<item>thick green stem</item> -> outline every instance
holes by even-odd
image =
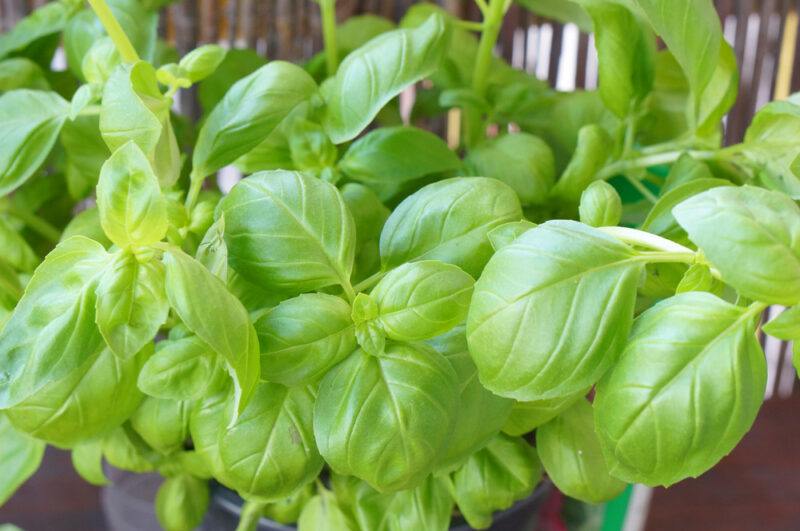
[[[87,0],[105,29],[109,37],[111,38],[123,61],[131,64],[139,61],[140,59],[135,49],[110,9],[105,0]]]
[[[482,99],[486,94],[493,57],[493,50],[498,38],[501,29],[504,16],[510,5],[510,0],[491,0],[482,9],[484,16],[482,27],[482,32],[476,57],[472,81],[472,90]],[[482,138],[483,134],[481,130],[482,120],[481,112],[476,109],[468,108],[464,110],[464,139],[467,146],[472,146]]]
[[[190,175],[190,187],[185,202],[185,209],[190,216],[200,192],[205,178],[193,171]]]
[[[24,223],[27,227],[36,232],[48,240],[53,243],[58,243],[60,239],[61,235],[60,231],[48,222],[35,214],[27,211],[14,208],[9,208],[6,212]]]
[[[328,76],[333,76],[338,68],[338,52],[336,34],[336,15],[335,0],[319,0],[321,12],[323,28],[323,34],[326,64]]]
[[[386,275],[387,271],[380,271],[376,273],[356,284],[353,289],[356,293],[361,292],[372,287],[376,284]]]
[[[707,160],[718,158],[720,152],[707,151],[675,150],[667,152],[659,153],[627,159],[619,160],[606,166],[597,174],[597,178],[601,180],[606,180],[616,175],[624,174],[629,171],[637,169],[641,169],[662,164],[667,164],[675,162],[682,154],[687,153],[691,156],[699,160]]]
[[[243,507],[239,522],[236,531],[253,531],[257,529],[259,519],[261,518],[264,508],[266,504],[262,502],[246,501]]]
[[[603,232],[619,239],[627,243],[646,248],[664,252],[677,253],[694,256],[696,252],[684,246],[662,237],[640,230],[631,228],[614,226],[612,227],[602,227],[598,229]]]

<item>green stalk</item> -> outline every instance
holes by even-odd
[[[192,170],[190,177],[190,187],[185,202],[185,208],[188,214],[191,216],[192,211],[200,193],[205,177],[200,175]]]
[[[627,243],[663,252],[675,253],[687,255],[694,257],[696,253],[691,249],[667,239],[641,230],[630,228],[613,226],[615,227],[602,227],[598,229],[603,232]]]
[[[719,157],[724,152],[706,151],[677,150],[666,152],[620,160],[612,163],[606,166],[597,173],[597,180],[606,180],[616,175],[623,174],[632,170],[641,169],[662,164],[674,163],[682,154],[686,153],[699,160],[711,160]]]
[[[329,76],[333,76],[338,68],[338,53],[336,35],[336,19],[335,0],[319,0],[321,12],[323,28],[323,36],[326,62],[327,72]]]
[[[488,76],[491,68],[493,56],[493,50],[499,36],[505,14],[510,6],[510,0],[489,0],[489,4],[483,4],[482,10],[484,17],[482,25],[483,29],[479,43],[472,80],[472,89],[481,98],[485,97],[488,85]],[[471,146],[478,142],[483,135],[481,130],[482,116],[478,110],[466,108],[464,114],[464,140],[467,146]]]
[[[261,517],[266,504],[262,502],[248,501],[244,504],[238,525],[235,531],[253,531],[257,528],[258,522]]]
[[[6,210],[7,213],[23,222],[27,227],[36,232],[48,240],[53,243],[58,243],[61,236],[61,232],[48,222],[35,214],[27,211],[18,209],[11,207]]]
[[[87,0],[114,44],[124,62],[131,64],[139,61],[140,59],[135,49],[122,28],[117,21],[105,0]]]

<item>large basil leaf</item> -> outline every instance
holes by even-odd
[[[402,265],[391,271],[376,285],[371,294],[378,307],[378,315],[377,320],[388,337],[395,340],[410,341],[428,339],[443,333],[465,320],[474,284],[473,278],[456,266],[433,260],[425,260]]]
[[[525,435],[554,418],[588,393],[588,389],[574,394],[556,398],[526,402],[515,402],[507,421],[501,429],[505,433],[514,436]]]
[[[239,182],[221,202],[221,210],[225,217],[225,238],[228,248],[230,265],[249,281],[263,286],[300,292],[337,284],[348,286],[354,258],[355,238],[354,222],[339,192],[333,185],[305,174],[283,171],[274,171],[255,174]]]
[[[327,104],[324,124],[333,142],[339,144],[355,138],[373,119],[384,105],[407,86],[418,81],[434,71],[445,53],[449,37],[444,19],[438,15],[433,15],[419,28],[394,30],[375,38],[349,55],[342,63],[333,79],[323,92]]]
[[[380,245],[382,264],[386,270],[410,261],[430,259],[451,263],[460,267],[473,277],[477,277],[493,252],[487,235],[490,230],[506,222],[522,219],[521,207],[515,192],[508,186],[494,179],[480,177],[466,178],[461,177],[444,180],[426,186],[400,203],[389,217],[381,234]]]
[[[314,433],[321,453],[335,472],[359,477],[380,491],[394,491],[415,487],[429,474],[449,433],[457,403],[457,378],[450,364],[438,353],[427,346],[396,343],[388,343],[381,357],[371,356],[360,350],[332,369],[321,382],[314,415]]]
[[[26,292],[0,334],[0,366],[4,367],[0,381],[0,408],[9,407],[36,393],[47,384],[64,377],[102,349],[104,342],[95,325],[95,287],[100,275],[109,262],[109,256],[100,244],[82,237],[75,237],[59,244],[36,270],[27,287]]]
[[[759,110],[747,130],[741,147],[744,157],[762,171],[759,177],[767,187],[784,192],[795,198],[800,197],[800,173],[795,166],[795,162],[800,154],[800,148],[793,140],[800,132],[800,106],[797,101],[777,101],[769,103]]]
[[[745,308],[732,305],[708,293],[694,292],[674,296],[649,309],[637,319],[628,344],[618,363],[598,385],[595,398],[596,426],[611,473],[624,480],[667,486],[688,477],[696,477],[710,468],[731,451],[751,426],[763,400],[766,382],[766,362],[754,332],[761,308]]]
[[[320,293],[302,294],[282,302],[257,320],[255,326],[261,346],[261,379],[291,385],[316,382],[331,367],[355,350],[356,342],[350,307],[342,298]]]
[[[26,88],[40,90],[49,90],[50,86],[41,67],[36,63],[24,57],[14,57],[0,62],[0,93],[16,89]]]
[[[16,428],[59,447],[70,447],[105,434],[123,423],[135,410],[142,397],[136,386],[136,378],[144,360],[153,350],[147,349],[125,361],[113,354],[107,347],[98,352],[92,353],[82,362],[60,379],[54,379],[26,398],[6,411],[9,418]]]
[[[159,522],[166,531],[185,531],[197,528],[202,522],[207,510],[210,498],[209,487],[206,481],[187,474],[182,474],[166,479],[157,492],[155,502],[155,511]]]
[[[456,170],[461,167],[461,161],[440,137],[422,129],[405,126],[380,128],[368,133],[354,142],[343,156],[338,166],[348,177],[366,183],[383,195],[388,195],[402,184],[428,175]]]
[[[155,70],[148,62],[140,61],[132,65],[122,65],[116,68],[106,83],[103,94],[100,116],[100,129],[102,137],[112,152],[132,141],[136,144],[152,163],[153,170],[161,183],[166,187],[171,186],[178,178],[181,165],[181,156],[170,118],[171,99],[163,96],[157,84]]]
[[[190,408],[189,402],[169,399],[163,399],[151,397],[146,397],[131,417],[130,422],[133,428],[150,447],[163,454],[168,454],[180,450],[188,437],[188,431]]]
[[[192,160],[194,178],[202,178],[224,166],[231,163],[254,148],[299,104],[310,99],[317,91],[316,82],[301,68],[288,62],[276,61],[264,66],[235,83],[211,112],[199,133]]]
[[[548,145],[538,137],[525,133],[517,133],[486,141],[469,151],[465,163],[470,174],[495,178],[509,185],[518,194],[521,204],[526,205],[544,203],[555,180],[555,164],[552,152]]]
[[[254,391],[259,378],[259,350],[257,337],[246,310],[238,299],[230,293],[220,279],[214,276],[201,264],[177,248],[171,248],[164,256],[166,271],[166,293],[171,306],[186,326],[219,355],[225,362],[234,382],[236,410],[241,412]]]
[[[477,376],[477,369],[470,356],[463,326],[459,326],[448,333],[429,342],[434,348],[445,356],[455,370],[459,383],[459,403],[447,445],[439,459],[438,467],[444,471],[459,465],[469,456],[482,447],[497,434],[508,417],[513,401],[493,394],[481,385]]]
[[[643,264],[630,247],[597,230],[572,221],[550,221],[526,232],[511,244],[500,249],[491,260],[476,285],[467,323],[467,335],[471,352],[479,371],[481,382],[494,393],[520,400],[541,400],[574,394],[595,383],[616,359],[624,344],[632,321],[636,290]]]
[[[314,396],[310,388],[301,386],[288,388],[278,384],[260,383],[251,401],[233,425],[226,429],[220,440],[220,454],[226,470],[225,482],[241,493],[261,499],[278,500],[285,498],[316,477],[322,469],[323,461],[317,450],[313,434],[312,419]]]
[[[560,491],[569,496],[590,503],[600,503],[616,497],[626,486],[624,482],[610,475],[594,425],[594,414],[591,406],[587,400],[582,398],[554,419],[537,429],[536,439],[538,452],[547,474]]]
[[[0,58],[27,47],[43,37],[60,32],[70,18],[81,6],[82,2],[75,0],[59,0],[45,5],[37,9],[30,15],[20,21],[9,31],[0,36]]]
[[[577,145],[566,168],[552,190],[552,195],[556,198],[569,202],[578,203],[582,192],[596,179],[596,174],[605,164],[611,152],[612,141],[608,134],[600,125],[590,124],[581,128],[578,134]]]
[[[144,365],[138,377],[138,386],[142,391],[151,396],[168,399],[181,400],[199,398],[208,385],[213,369],[212,349],[195,335],[184,338],[159,342],[156,352]]]
[[[4,414],[0,414],[0,458],[0,504],[4,504],[25,481],[39,468],[45,449],[45,443],[21,433],[14,428]]]
[[[0,196],[8,194],[28,180],[44,162],[57,139],[69,111],[69,105],[63,98],[54,92],[24,89],[10,91],[0,96]]]
[[[157,260],[148,260],[140,261],[133,253],[123,252],[115,255],[114,260],[103,274],[96,289],[96,311],[95,320],[102,335],[114,353],[123,357],[129,357],[140,351],[146,343],[152,341],[162,324],[166,321],[169,307],[164,291],[164,266]]]
[[[786,195],[749,186],[714,188],[688,199],[673,209],[673,215],[714,266],[720,271],[723,280],[747,297],[764,302],[791,305],[800,302],[800,208]]]
[[[654,79],[655,57],[655,39],[649,27],[639,19],[626,7],[607,0],[578,0],[585,8],[594,22],[595,45],[598,53],[599,67],[599,91],[605,105],[619,117],[624,118],[635,111],[652,89]]]
[[[134,142],[128,142],[114,152],[102,167],[97,188],[97,203],[101,223],[110,240],[120,247],[124,248],[134,245],[148,245],[164,239],[167,229],[166,202],[160,191],[159,183],[146,156]]]
[[[501,434],[493,438],[486,447],[473,454],[452,476],[455,501],[459,509],[471,527],[481,529],[491,526],[493,513],[508,508],[515,502],[529,495],[542,477],[542,468],[535,449],[522,438],[514,438]]]

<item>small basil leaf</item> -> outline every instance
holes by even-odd
[[[0,61],[0,93],[25,88],[45,91],[50,90],[50,86],[41,67],[36,63],[29,59],[22,57],[15,57]]]
[[[642,224],[640,229],[674,240],[681,240],[686,238],[686,234],[675,219],[672,213],[673,208],[685,200],[707,190],[722,186],[730,186],[731,182],[720,179],[701,177],[677,185],[663,195],[653,207]]]
[[[195,335],[180,339],[163,341],[159,343],[155,354],[145,363],[138,377],[138,387],[147,394],[154,397],[177,400],[183,400],[199,398],[206,389],[212,374],[212,349]]]
[[[222,368],[218,367],[213,372],[204,395],[194,402],[190,417],[189,426],[193,447],[202,460],[207,463],[214,476],[221,479],[225,477],[225,469],[219,451],[219,441],[224,431],[235,415],[234,402],[234,391],[230,378]]]
[[[584,390],[571,395],[550,399],[514,403],[507,421],[501,431],[512,436],[521,436],[529,433],[540,426],[550,421],[587,394],[589,390]]]
[[[521,220],[519,221],[510,222],[497,226],[488,233],[488,237],[494,250],[497,251],[513,242],[517,238],[530,229],[535,227],[536,224],[527,220]]]
[[[732,305],[708,293],[692,292],[666,299],[643,313],[637,320],[626,348],[617,364],[597,386],[594,404],[597,430],[611,474],[624,480],[667,486],[688,477],[696,477],[713,466],[734,447],[750,428],[763,400],[766,382],[766,362],[754,331],[759,311]]]
[[[36,270],[13,314],[0,333],[0,366],[4,367],[0,380],[0,407],[7,408],[36,393],[46,385],[68,375],[89,358],[97,355],[104,345],[102,338],[94,323],[95,286],[110,258],[101,245],[83,237],[75,237],[59,244]]]
[[[624,482],[610,475],[609,468],[605,462],[594,424],[595,415],[589,402],[582,398],[554,419],[537,429],[537,448],[544,468],[550,478],[560,491],[571,497],[590,503],[600,503],[616,497],[626,486]]]
[[[319,174],[327,168],[334,166],[338,157],[338,152],[336,148],[331,142],[321,125],[312,122],[305,119],[300,118],[292,122],[291,130],[288,140],[292,162],[297,169],[315,172]]]
[[[377,318],[388,338],[396,340],[413,341],[428,339],[446,332],[466,319],[474,283],[472,277],[456,266],[433,260],[425,260],[402,265],[391,271],[377,284],[371,293],[371,297],[376,301],[379,314]]]
[[[234,84],[210,114],[200,130],[192,159],[194,178],[202,178],[231,163],[254,148],[299,104],[310,99],[318,90],[313,79],[299,67],[283,61],[274,61],[262,67]]]
[[[449,433],[457,403],[457,378],[450,364],[436,351],[423,345],[387,343],[384,353],[376,357],[360,350],[332,369],[321,382],[314,413],[314,432],[320,452],[335,472],[359,477],[380,491],[394,491],[415,487],[429,474]],[[418,414],[422,407],[425,415]]]
[[[392,268],[407,262],[429,259],[438,260],[456,265],[474,277],[478,276],[493,252],[487,235],[492,229],[506,222],[522,219],[521,208],[516,193],[508,186],[494,179],[478,177],[449,179],[428,185],[406,199],[396,207],[385,224],[380,240],[380,249],[383,269]]]
[[[182,72],[192,83],[196,83],[210,76],[219,66],[225,58],[226,50],[220,46],[212,44],[208,44],[199,47],[191,51],[180,60],[179,65]]]
[[[356,527],[351,522],[337,502],[336,498],[328,490],[324,490],[309,500],[303,509],[297,523],[298,531],[355,531]]]
[[[146,343],[152,341],[162,324],[166,321],[169,309],[169,305],[164,292],[165,271],[162,264],[154,259],[141,260],[131,253],[120,252],[103,274],[96,289],[96,304],[95,321],[106,342],[115,354],[122,357],[131,357],[142,349]]]
[[[38,264],[40,260],[27,242],[9,222],[3,216],[0,220],[0,253],[7,264],[20,271],[29,272],[34,270]]]
[[[344,201],[352,215],[354,220],[356,235],[356,246],[353,279],[358,280],[365,278],[380,267],[379,240],[382,229],[391,212],[371,189],[358,183],[347,183],[340,190]]]
[[[379,322],[373,320],[355,324],[355,333],[356,341],[363,351],[370,355],[377,356],[383,354],[386,344],[386,335],[382,327]]]
[[[239,182],[221,202],[221,212],[225,217],[225,238],[228,248],[230,265],[249,281],[269,287],[300,292],[337,284],[348,285],[354,259],[355,237],[353,220],[339,192],[333,185],[301,173],[282,171],[257,173]]]
[[[800,208],[786,195],[749,186],[714,188],[686,200],[673,209],[673,215],[709,260],[720,272],[723,280],[751,299],[772,303],[790,305],[800,302]]]
[[[778,190],[797,198],[800,194],[800,175],[795,170],[794,164],[800,152],[796,143],[791,140],[800,130],[800,105],[792,101],[775,101],[763,106],[755,115],[745,134],[742,150],[743,156],[758,168],[762,169],[760,177],[767,187]]]
[[[0,167],[0,196],[10,193],[28,180],[43,163],[51,150],[69,113],[69,104],[60,96],[54,92],[24,89],[9,91],[0,97]]]
[[[102,87],[108,80],[114,71],[122,62],[121,58],[112,40],[108,37],[104,37],[93,43],[86,53],[81,63],[81,71],[87,83]]]
[[[257,337],[246,310],[219,279],[213,275],[201,264],[177,248],[171,248],[164,256],[166,271],[166,293],[171,306],[186,326],[215,351],[225,362],[234,382],[236,410],[241,412],[254,391],[259,378],[259,350]]]
[[[465,161],[466,166],[471,174],[495,178],[509,185],[518,195],[522,205],[541,204],[547,200],[549,192],[555,182],[555,164],[552,152],[548,145],[538,137],[525,133],[519,133],[502,136],[479,145],[470,151]]]
[[[332,81],[323,94],[327,104],[324,124],[333,142],[339,144],[355,138],[373,119],[384,105],[407,86],[432,73],[444,55],[449,37],[444,19],[438,15],[433,15],[419,28],[393,30],[377,37],[349,55],[342,63]]]
[[[153,471],[160,460],[161,456],[147,445],[137,433],[131,428],[131,424],[127,423],[116,428],[103,438],[102,443],[103,455],[110,465],[123,470],[140,473]]]
[[[97,188],[97,202],[101,223],[110,240],[120,247],[124,248],[134,245],[148,245],[159,241],[164,238],[167,230],[166,204],[155,175],[146,156],[135,143],[129,142],[114,152],[102,167]]]
[[[771,336],[790,341],[798,340],[800,343],[800,307],[796,306],[782,312],[763,326],[763,331]]]
[[[672,166],[667,176],[661,189],[661,194],[664,195],[681,185],[694,180],[707,179],[713,179],[714,177],[707,164],[695,159],[684,152]]]
[[[620,223],[622,212],[622,205],[620,196],[613,187],[604,181],[595,181],[584,190],[581,196],[579,208],[580,221],[585,224],[596,227],[609,226],[614,226]]]
[[[36,472],[41,462],[45,448],[45,443],[28,436],[16,430],[11,424],[4,414],[0,414],[0,438],[3,442],[0,448],[0,504],[4,504],[25,481]]]
[[[61,131],[60,140],[66,155],[66,170],[67,184],[70,195],[75,199],[82,199],[93,193],[97,183],[101,168],[110,155],[110,151],[101,136],[99,128],[99,118],[95,115],[81,115],[74,119],[66,122]]]
[[[529,401],[561,397],[576,393],[595,383],[621,352],[632,321],[636,289],[644,265],[629,246],[597,230],[572,221],[551,221],[530,230],[495,254],[476,285],[467,322],[467,334],[470,350],[478,368],[481,381],[488,389],[502,396]]]
[[[206,513],[209,503],[210,495],[207,481],[186,474],[182,474],[174,477],[167,478],[160,487],[156,495],[155,504],[156,515],[160,524],[167,531],[189,531],[198,527],[201,523]]]
[[[459,509],[471,527],[480,529],[490,527],[495,511],[508,509],[515,502],[528,496],[542,478],[542,467],[535,449],[523,439],[500,434],[493,438],[486,447],[476,452],[453,474],[454,496]]]
[[[109,481],[105,474],[102,464],[103,450],[102,440],[97,439],[79,444],[72,449],[71,458],[73,466],[80,476],[86,481],[93,485],[100,486],[108,485]]]
[[[278,501],[266,504],[263,511],[264,516],[279,523],[286,524],[293,524],[297,522],[303,509],[314,495],[315,489],[315,485],[310,483],[290,496]]]
[[[312,418],[314,395],[310,388],[301,386],[288,388],[278,384],[259,383],[251,401],[233,425],[224,431],[219,444],[222,461],[225,467],[224,482],[244,495],[265,500],[279,500],[291,495],[304,485],[314,480],[322,469],[323,461],[317,450],[313,435]]]
[[[612,147],[612,142],[607,132],[600,125],[592,124],[581,128],[578,135],[577,145],[568,165],[556,183],[552,191],[554,197],[570,202],[578,203],[582,192],[595,180],[596,173],[606,164]]]
[[[149,446],[161,453],[166,455],[181,449],[188,436],[189,413],[189,402],[167,399],[145,397],[130,419],[131,426]]]
[[[228,255],[227,246],[224,240],[225,224],[224,214],[220,216],[208,229],[197,249],[196,258],[202,264],[214,275],[226,282],[228,278]]]
[[[256,321],[255,326],[261,346],[261,378],[265,380],[290,385],[315,382],[330,368],[355,350],[356,344],[353,323],[350,317],[351,307],[341,298],[321,293],[302,294],[282,302]]]
[[[87,239],[93,240],[108,249],[112,244],[105,234],[100,223],[99,210],[95,207],[91,207],[77,214],[65,227],[60,240],[62,242],[76,236],[83,237]]]
[[[693,291],[711,291],[715,286],[715,280],[708,266],[704,264],[692,264],[682,278],[675,291],[677,293],[681,293]]]

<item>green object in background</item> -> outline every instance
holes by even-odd
[[[628,485],[620,495],[605,504],[605,509],[602,522],[601,531],[620,531],[623,527],[628,510],[633,489],[633,485]]]

